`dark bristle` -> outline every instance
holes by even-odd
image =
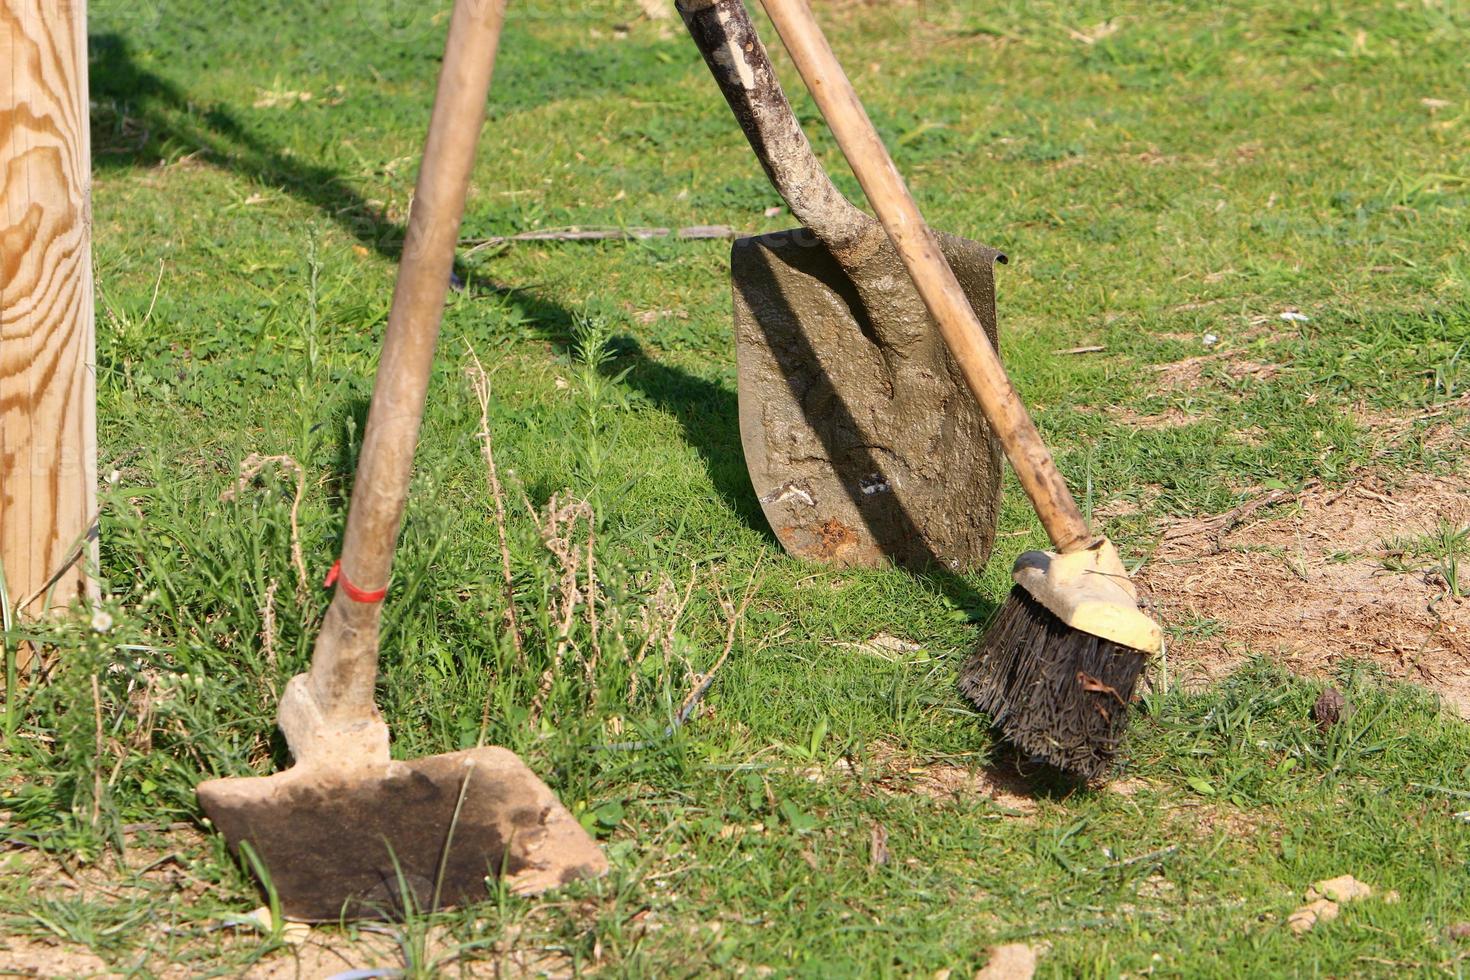
[[[1147,661],[1146,654],[1068,627],[1019,586],[1014,588],[960,675],[960,688],[1016,747],[1061,769],[1091,779],[1107,771],[1126,730],[1128,704]]]

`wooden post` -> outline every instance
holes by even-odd
[[[89,589],[86,567],[96,509],[95,343],[90,236],[90,151],[85,0],[0,0],[0,566],[11,611],[33,618],[69,605]]]

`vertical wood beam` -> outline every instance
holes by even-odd
[[[96,511],[95,342],[91,256],[90,149],[85,0],[0,0],[0,561],[11,606],[26,618],[67,606],[87,593],[86,544]]]

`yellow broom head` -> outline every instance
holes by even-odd
[[[1067,626],[1148,655],[1156,654],[1162,649],[1162,635],[1158,624],[1139,610],[1136,590],[1113,545],[1107,538],[1099,538],[1092,546],[1069,554],[1035,551],[1022,554],[1013,565],[1013,581]]]

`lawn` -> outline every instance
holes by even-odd
[[[314,928],[306,939],[241,919],[264,899],[201,818],[192,787],[204,777],[273,772],[290,763],[274,724],[276,695],[309,658],[341,532],[449,5],[403,15],[389,0],[91,2],[102,609],[5,634],[45,645],[51,669],[6,694],[0,777],[0,968],[51,974],[324,976],[365,964],[425,975],[970,975],[1004,942],[1035,946],[1045,977],[1465,975],[1469,953],[1470,726],[1442,704],[1470,674],[1470,499],[1462,454],[1470,435],[1470,12],[1458,3],[822,2],[814,6],[932,224],[1005,250],[997,281],[1002,353],[1079,498],[1141,574],[1172,641],[1135,707],[1126,758],[1106,787],[1078,787],[1011,754],[955,690],[957,671],[1008,586],[1009,559],[1045,538],[1009,477],[995,560],[969,577],[833,568],[785,557],[761,515],[741,457],[726,241],[518,242],[460,252],[385,619],[380,700],[400,758],[489,743],[519,751],[604,845],[613,872],[535,900],[488,891],[482,905],[397,923]],[[722,225],[754,234],[790,225],[679,21],[627,0],[511,4],[463,232],[467,242],[542,228]],[[1296,585],[1338,595],[1334,570],[1367,568],[1412,608],[1383,647],[1354,643],[1354,618],[1304,652],[1243,622],[1247,598],[1288,620]],[[1347,873],[1375,890],[1300,936],[1286,924],[1313,882]],[[776,64],[819,152],[854,201],[861,195],[761,15]],[[1356,537],[1325,530],[1306,561],[1315,516],[1369,493],[1398,513]],[[514,599],[508,604],[483,434],[489,431],[503,492]],[[1236,590],[1211,608],[1181,598],[1191,567]],[[1226,555],[1288,570],[1269,603]],[[665,737],[670,720],[726,648],[730,653],[690,721]],[[1319,729],[1311,708],[1328,683],[1349,701],[1341,722]],[[1231,544],[1228,532],[1262,518],[1301,533]],[[1213,527],[1207,566],[1177,544]],[[474,390],[476,357],[488,375],[484,417]]]

